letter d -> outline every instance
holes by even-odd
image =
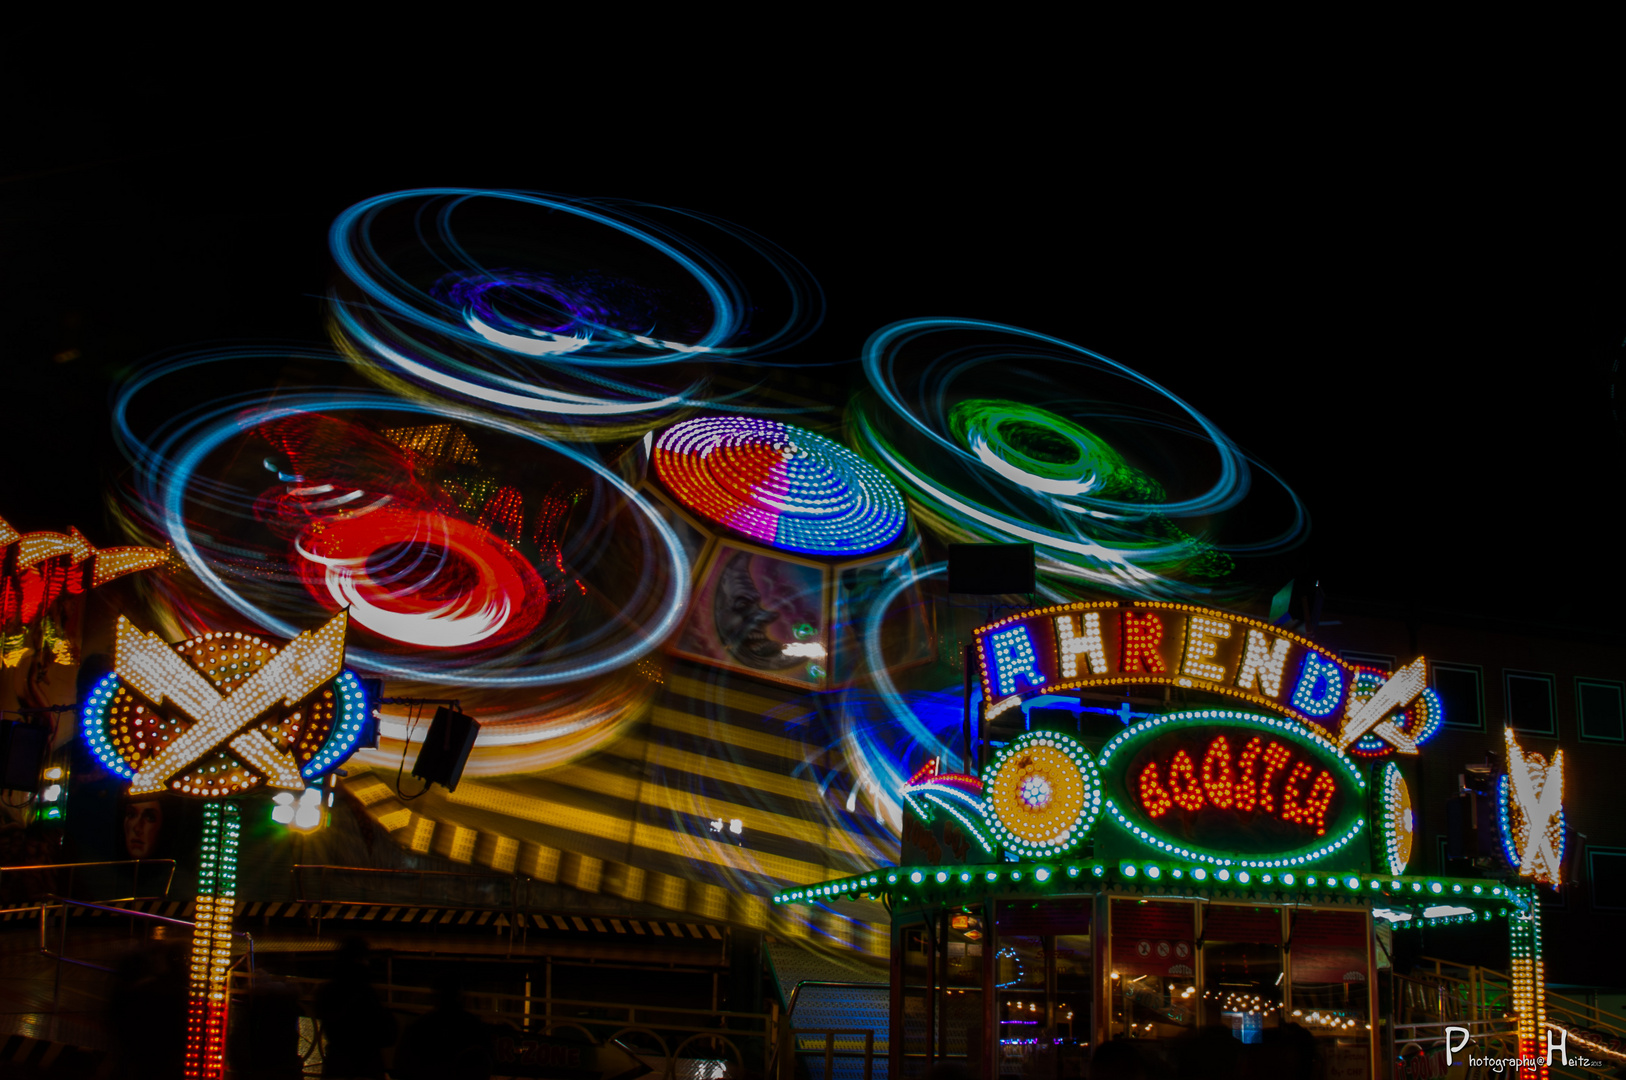
[[[1453,1054],[1464,1049],[1469,1041],[1469,1028],[1448,1025],[1445,1029],[1446,1049],[1446,1062],[1448,1066],[1454,1063]],[[1451,1045],[1452,1032],[1460,1033],[1461,1041],[1455,1046]]]
[[[1546,1055],[1545,1064],[1549,1066],[1552,1064],[1553,1051],[1557,1049],[1561,1056],[1563,1065],[1568,1067],[1567,1044],[1567,1029],[1556,1029],[1559,1035],[1559,1040],[1555,1043],[1553,1039],[1554,1028],[1547,1028],[1547,1036]]]

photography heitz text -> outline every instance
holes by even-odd
[[[1544,1064],[1550,1067],[1555,1049],[1560,1053],[1562,1064],[1567,1067],[1571,1064],[1567,1052],[1567,1030],[1547,1028],[1546,1053]],[[1462,1051],[1468,1044],[1470,1037],[1469,1029],[1458,1026],[1446,1026],[1445,1031],[1446,1062],[1448,1066],[1454,1064],[1454,1054]],[[1452,1046],[1453,1033],[1460,1034],[1461,1041]],[[1555,1041],[1554,1036],[1555,1030],[1559,1038]]]

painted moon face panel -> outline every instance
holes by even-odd
[[[1081,745],[1065,735],[1048,732],[1028,732],[1012,742],[993,762],[984,778],[984,791],[993,820],[989,824],[1002,844],[1024,854],[1041,856],[1057,853],[1075,845],[1087,832],[1100,806],[1100,787],[1093,763]]]
[[[664,432],[654,446],[653,461],[657,477],[691,510],[751,538],[784,550],[831,556],[864,553],[882,548],[897,538],[905,526],[905,504],[896,489],[880,471],[840,444],[807,430],[766,419],[739,416],[703,418],[680,423]]]

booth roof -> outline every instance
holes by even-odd
[[[774,903],[818,903],[867,895],[903,900],[950,901],[998,895],[1051,895],[1108,888],[1129,895],[1244,901],[1261,904],[1314,903],[1370,904],[1378,916],[1407,927],[1483,920],[1508,915],[1528,902],[1517,888],[1491,880],[1313,870],[1264,871],[1146,861],[1084,862],[983,864],[953,867],[881,867],[867,873],[777,894]]]

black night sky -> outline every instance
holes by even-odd
[[[853,358],[870,331],[905,316],[962,315],[1022,325],[1083,344],[1159,380],[1284,476],[1310,507],[1314,533],[1288,570],[1340,596],[1611,631],[1626,588],[1619,549],[1626,462],[1615,368],[1626,332],[1619,210],[1587,150],[1557,134],[1453,135],[1229,125],[1209,116],[1150,131],[1013,119],[992,109],[923,120],[883,108],[859,117],[801,108],[741,134],[705,132],[674,105],[652,104],[638,120],[647,137],[604,140],[560,126],[447,129],[438,117],[347,126],[271,110],[228,128],[137,108],[40,112],[23,123],[0,168],[0,350],[8,452],[0,514],[24,529],[80,526],[95,542],[112,544],[99,493],[120,468],[107,433],[109,388],[148,355],[224,339],[322,339],[321,298],[333,273],[324,234],[336,211],[369,194],[422,185],[490,186],[629,198],[701,209],[770,236],[809,266],[828,294],[827,323],[796,355],[821,363]]]

